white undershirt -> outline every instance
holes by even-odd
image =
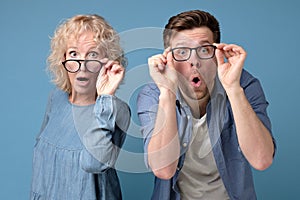
[[[217,168],[213,154],[212,149],[211,143],[209,138],[207,125],[206,118],[206,114],[200,119],[193,119],[193,133],[191,142],[189,147],[186,153],[184,164],[179,176],[177,184],[179,188],[182,200],[197,200],[201,199],[210,200],[222,200],[229,199],[227,192],[221,179]]]

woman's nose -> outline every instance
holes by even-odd
[[[81,67],[80,65],[80,71],[86,71],[86,67],[85,64],[86,62],[85,61],[81,61],[81,65],[80,63]]]

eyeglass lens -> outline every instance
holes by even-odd
[[[84,62],[81,60],[66,60],[64,63],[65,68],[70,72],[74,72],[72,73],[79,71],[82,66],[82,64],[84,64],[86,69],[90,72],[95,73],[99,72],[102,66],[102,63],[96,60],[85,60]]]
[[[194,51],[195,49],[197,56],[201,59],[208,59],[213,57],[214,56],[215,48],[213,45],[208,45],[204,46],[200,46],[195,48],[184,47],[180,47],[172,49],[173,56],[175,60],[180,61],[185,61],[189,59],[191,55],[193,49]]]

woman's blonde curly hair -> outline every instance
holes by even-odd
[[[115,60],[122,64],[125,68],[127,63],[124,55],[123,50],[120,45],[120,39],[118,35],[112,27],[108,24],[104,18],[98,15],[94,14],[95,15],[77,15],[71,18],[66,20],[56,28],[54,35],[51,39],[51,51],[49,56],[47,60],[48,64],[48,69],[51,74],[52,81],[57,87],[70,94],[71,92],[71,85],[68,76],[67,72],[63,67],[62,63],[65,59],[67,47],[70,38],[78,39],[81,34],[87,31],[92,31],[94,34],[94,39],[97,44],[101,50],[109,60]]]

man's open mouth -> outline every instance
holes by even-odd
[[[192,80],[193,83],[197,84],[200,80],[198,77],[194,77]]]
[[[201,81],[199,77],[194,77],[191,81],[191,85],[194,87],[199,87],[201,83]]]

